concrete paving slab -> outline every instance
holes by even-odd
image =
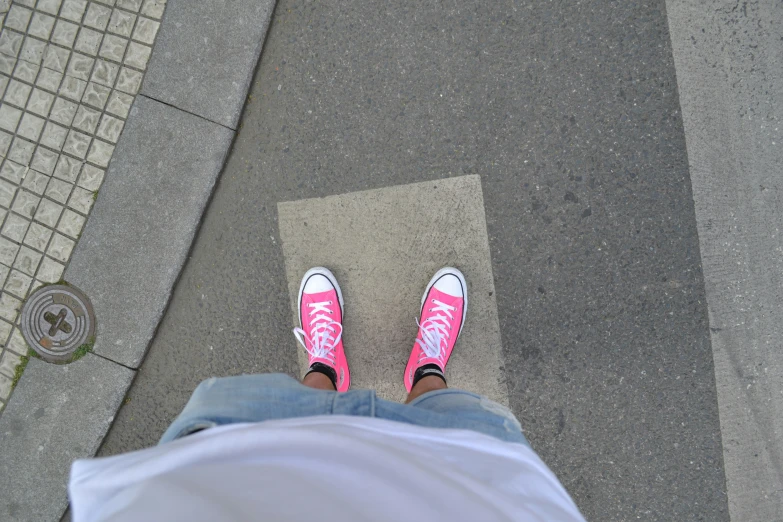
[[[139,365],[153,336],[191,246],[198,225],[233,138],[233,132],[222,126],[142,96],[137,96],[125,130],[115,152],[98,199],[64,276],[66,280],[81,289],[91,300],[95,310],[97,330],[94,352],[131,368]]]
[[[407,395],[401,378],[417,332],[415,320],[419,314],[422,293],[433,274],[443,266],[455,266],[465,274],[469,289],[466,323],[445,373],[450,386],[480,393],[508,406],[508,395],[503,372],[502,350],[480,177],[474,175],[278,204],[279,224],[294,322],[298,326],[297,296],[302,275],[312,266],[326,266],[337,276],[345,301],[344,343],[352,376],[352,387],[375,389],[380,397],[403,403]],[[298,348],[300,373],[304,374],[308,366],[305,351]],[[334,240],[351,237],[350,241]]]
[[[193,2],[188,0],[169,0],[141,90],[143,94],[233,129],[237,128],[239,118],[263,43],[275,4],[274,0],[248,0]]]
[[[74,459],[93,456],[101,443],[136,372],[92,354],[88,354],[81,359],[68,365],[54,365],[32,358],[11,400],[0,419],[0,519],[10,522],[54,522],[59,520],[67,506],[67,483],[71,463]]]
[[[783,417],[780,406],[783,395],[783,298],[783,179],[783,105],[783,5],[779,2],[706,3],[693,0],[667,1],[667,5],[689,160],[709,311],[729,507],[733,522],[783,520]]]

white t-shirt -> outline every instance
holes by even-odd
[[[247,521],[251,520],[311,522],[461,520],[486,522],[503,520],[568,522],[584,520],[567,492],[540,458],[527,445],[508,443],[474,431],[433,429],[374,418],[347,416],[319,416],[245,424],[236,424],[209,429],[164,445],[112,457],[75,461],[72,467],[69,488],[73,522],[104,521]]]

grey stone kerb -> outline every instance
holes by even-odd
[[[93,302],[98,325],[94,351],[71,365],[57,366],[33,359],[0,420],[0,521],[58,521],[67,507],[66,486],[71,461],[95,455],[148,348],[178,278],[233,139],[274,6],[273,0],[232,2],[232,9],[219,8],[222,3],[169,0],[141,93],[137,97],[111,161],[101,192],[63,278],[83,290]]]
[[[236,130],[256,64],[258,60],[274,6],[274,0],[244,0],[229,3],[214,1],[197,2],[168,0],[165,30],[158,35],[155,51],[151,58],[141,93]]]
[[[65,275],[65,279],[79,288],[93,301],[98,329],[94,352],[129,367],[138,368],[167,303],[170,292],[186,259],[195,232],[233,137],[232,130],[140,95],[134,103],[125,133],[117,149],[99,198]]]

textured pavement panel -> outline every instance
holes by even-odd
[[[9,522],[23,521],[36,522],[59,520],[67,505],[66,487],[71,463],[74,459],[92,456],[97,450],[133,378],[133,371],[94,355],[89,354],[70,365],[53,365],[37,359],[31,359],[9,405],[5,409],[0,426],[0,519]]]
[[[140,93],[236,130],[248,87],[252,78],[275,4],[274,0],[246,0],[194,2],[190,0],[169,0],[164,20],[165,30],[161,34],[151,58]]]
[[[465,324],[446,371],[448,385],[484,395],[508,406],[507,388],[502,372],[502,351],[480,178],[473,175],[441,180],[278,204],[278,214],[294,325],[299,323],[297,305],[300,282],[304,273],[313,266],[327,266],[338,279],[345,300],[344,343],[351,373],[351,387],[375,389],[381,398],[404,402],[407,395],[403,382],[403,373],[417,333],[416,319],[419,315],[422,294],[433,274],[444,266],[455,266],[464,273],[468,287],[468,312]],[[298,350],[300,374],[304,375],[308,368],[306,352]]]
[[[276,211],[278,203],[472,174],[481,176],[510,404],[523,423],[533,446],[561,479],[589,520],[728,520],[714,374],[695,218],[664,3],[590,3],[562,0],[544,3],[418,2],[414,4],[373,1],[357,4],[279,2],[233,150],[165,319],[102,451],[109,454],[154,443],[201,379],[212,376],[278,370],[298,374],[297,345],[290,332],[291,308]]]
[[[746,522],[783,520],[783,417],[780,406],[783,395],[783,240],[782,174],[783,170],[783,106],[783,5],[779,2],[749,2],[738,5],[680,1],[667,3],[686,135],[708,302],[731,520]]]
[[[233,136],[232,130],[139,95],[134,104],[123,138],[118,145],[99,198],[65,274],[65,279],[79,288],[90,298],[94,307],[98,328],[94,349],[96,353],[133,369],[139,365],[159,323],[175,282],[186,259],[202,214],[221,169]]]

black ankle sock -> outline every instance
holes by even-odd
[[[305,377],[311,373],[315,372],[323,374],[328,377],[336,390],[336,373],[335,369],[323,363],[315,362],[310,367]]]
[[[439,377],[446,383],[446,380],[442,370],[437,364],[431,363],[433,364],[426,364],[418,368],[414,374],[412,387],[416,385],[418,381],[424,377],[433,375]]]

